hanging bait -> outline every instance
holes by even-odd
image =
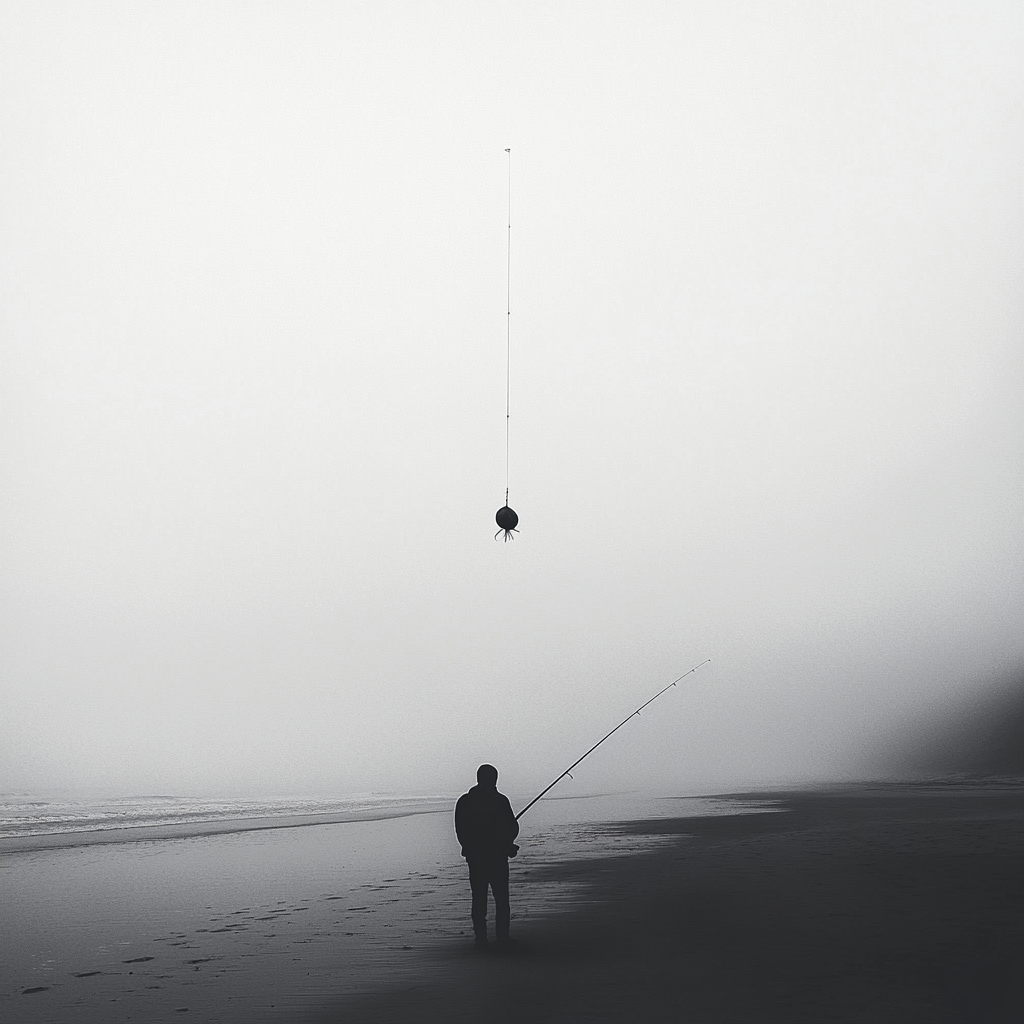
[[[506,504],[498,510],[495,517],[496,524],[498,525],[499,529],[495,535],[495,541],[503,532],[505,541],[514,540],[513,533],[519,532],[516,528],[519,520],[516,512]]]

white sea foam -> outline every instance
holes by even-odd
[[[107,798],[59,798],[7,795],[0,798],[0,839],[68,835],[119,830],[174,828],[175,837],[188,836],[195,825],[195,834],[229,830],[242,831],[264,827],[381,819],[443,810],[454,806],[455,796],[367,795],[338,798],[200,798],[165,795]],[[701,816],[757,812],[771,809],[767,801],[746,801],[709,797],[658,799],[626,793],[585,798],[555,797],[543,800],[530,810],[530,823],[539,819],[592,821],[677,816]]]
[[[176,826],[176,835],[187,835],[190,827],[247,822],[252,827],[280,822],[293,824],[328,819],[339,822],[395,817],[438,810],[454,802],[450,797],[424,797],[380,796],[325,799],[218,799],[159,795],[134,797],[77,799],[53,799],[18,796],[0,798],[0,839],[69,835],[95,832]]]

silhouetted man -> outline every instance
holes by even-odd
[[[494,897],[496,939],[500,946],[508,943],[510,914],[508,858],[516,855],[519,849],[514,843],[519,827],[508,799],[497,791],[498,770],[489,764],[483,764],[477,770],[478,784],[458,799],[455,811],[455,830],[469,868],[472,897],[472,916],[476,945],[482,948],[487,947],[487,904],[489,887]]]

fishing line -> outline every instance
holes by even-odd
[[[496,512],[495,521],[499,529],[495,535],[495,539],[504,534],[505,541],[512,539],[517,531],[518,515],[509,505],[510,453],[510,401],[511,301],[510,297],[511,265],[511,149],[505,148],[508,155],[508,211],[506,278],[506,493],[504,506]]]
[[[510,412],[510,278],[511,252],[511,150],[507,147],[508,161],[508,187],[507,192],[508,210],[506,284],[507,300],[506,333],[507,349],[506,372],[506,507],[508,503],[509,487],[509,434]]]

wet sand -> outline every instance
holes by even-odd
[[[450,960],[445,951],[461,948],[469,931],[467,874],[452,829],[453,798],[437,812],[328,823],[248,820],[188,824],[4,838],[0,848],[0,1020],[31,1024],[120,1024],[188,1019],[229,1024],[296,1019],[345,995],[374,992],[445,973]],[[573,903],[577,886],[564,880],[533,881],[531,873],[566,860],[576,862],[659,838],[615,835],[592,822],[636,803],[627,801],[557,800],[538,810],[529,828],[529,853],[517,863],[517,915],[523,923]]]
[[[1014,1021],[1024,1020],[1024,870],[1024,789],[975,787],[776,794],[777,813],[692,817],[692,802],[661,802],[656,813],[681,816],[599,824],[593,804],[550,801],[525,828],[523,855],[513,863],[513,933],[519,943],[511,955],[478,954],[471,943],[467,874],[453,841],[450,812],[399,819],[16,853],[5,855],[0,1019],[27,1024],[296,1021],[305,1024],[502,1021],[893,1022]]]
[[[552,866],[547,875],[585,886],[571,914],[515,926],[519,947],[512,955],[477,954],[462,942],[438,953],[444,969],[379,995],[338,1000],[306,1018],[312,1024],[351,1022],[587,1021],[808,1022],[1018,1022],[1024,1014],[1024,790],[894,790],[784,795],[779,814],[634,822],[617,826],[629,835],[673,837],[668,845],[639,855]]]

